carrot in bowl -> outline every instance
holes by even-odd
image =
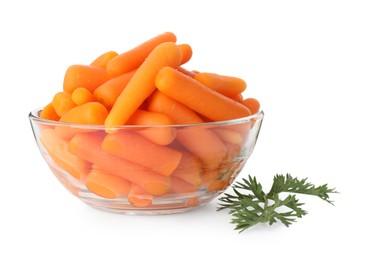
[[[146,168],[103,151],[101,147],[104,137],[94,133],[82,133],[74,135],[72,139],[70,140],[68,149],[71,153],[84,160],[94,164],[100,169],[107,173],[119,176],[144,188],[146,192],[157,196],[162,195],[168,192],[170,188],[170,178]]]
[[[80,180],[83,176],[87,176],[90,168],[90,164],[86,161],[76,156],[68,151],[68,142],[62,138],[57,135],[53,129],[44,129],[41,133],[40,140],[50,156],[58,166],[67,172],[75,178]]]
[[[156,88],[154,84],[157,72],[162,68],[166,66],[177,68],[179,66],[181,61],[181,54],[180,50],[176,44],[171,42],[165,42],[157,46],[148,56],[133,76],[125,88],[115,102],[105,122],[105,126],[113,126],[125,124],[132,115],[147,98],[153,93]]]
[[[92,192],[101,197],[112,199],[119,197],[119,196],[128,194],[130,190],[130,182],[118,176],[107,173],[97,167],[93,166],[91,170],[86,179],[86,183],[85,184],[88,190]]]
[[[71,98],[73,102],[77,105],[81,105],[86,103],[96,101],[96,99],[94,95],[88,90],[86,88],[80,87],[81,88],[76,88],[72,93]]]
[[[196,74],[194,78],[198,81],[202,83],[204,85],[220,93],[229,97],[234,96],[238,94],[240,94],[245,90],[247,86],[245,81],[242,79],[236,77],[217,74],[213,73],[205,72],[201,72]]]
[[[106,106],[106,108],[111,109],[114,104],[116,100],[123,90],[134,74],[135,70],[128,72],[113,78],[109,80],[101,85],[96,89],[95,88],[94,94],[98,102],[99,102]]]
[[[52,103],[53,106],[55,111],[59,117],[63,116],[66,113],[71,109],[77,105],[73,102],[73,101],[70,93],[63,91],[55,94],[53,98]]]
[[[245,117],[251,114],[248,108],[232,99],[221,94],[205,86],[196,80],[186,75],[185,75],[173,68],[165,67],[158,72],[155,83],[158,89],[165,94],[189,107],[200,114],[213,121],[221,121]]]
[[[117,52],[113,51],[109,51],[107,52],[106,52],[97,57],[94,61],[92,61],[90,65],[93,66],[97,67],[106,68],[107,63],[113,58],[117,56],[118,54]]]
[[[166,146],[158,145],[137,134],[125,130],[119,132],[107,135],[102,143],[102,149],[107,152],[121,158],[143,166],[167,176],[171,175],[172,173],[178,166],[182,156],[181,152],[175,150]]]
[[[145,128],[143,128],[136,132],[153,142],[160,145],[167,145],[173,142],[176,136],[175,128],[170,127],[165,125],[169,125],[174,123],[169,117],[164,114],[155,112],[148,111],[141,109],[137,109],[132,116],[128,120],[127,124],[138,125],[149,125]],[[156,126],[149,127],[154,124]],[[163,125],[162,127],[157,125]]]
[[[171,98],[159,91],[155,91],[149,100],[147,109],[150,111],[160,113],[165,115],[172,119],[176,124],[191,124],[202,123],[203,121],[193,110]]]
[[[190,45],[188,44],[178,44],[178,46],[180,49],[182,56],[181,61],[181,65],[185,64],[186,63],[191,59],[192,55],[192,49]]]
[[[104,123],[105,118],[107,117],[108,113],[107,109],[100,103],[98,102],[89,102],[82,105],[74,107],[61,117],[59,121],[62,122],[66,122],[82,124],[96,124],[100,125]]]
[[[84,65],[70,65],[67,70],[64,77],[63,88],[65,92],[72,93],[77,87],[83,87],[87,89],[92,92],[99,86],[113,77],[107,73],[106,69],[94,66]]]
[[[185,148],[196,156],[204,163],[204,167],[211,168],[216,168],[223,160],[226,157],[227,151],[225,144],[222,141],[214,132],[208,129],[201,127],[185,127],[187,128],[177,129],[177,139]]]
[[[247,107],[251,112],[251,114],[254,114],[258,112],[260,108],[260,104],[258,100],[254,98],[247,98],[241,101],[241,103]]]
[[[137,207],[144,208],[149,206],[152,205],[153,197],[153,196],[145,191],[141,186],[134,184],[132,184],[128,195],[128,201],[133,205]]]
[[[57,121],[61,118],[60,117],[56,112],[52,104],[53,103],[50,103],[44,107],[40,113],[40,117],[44,119]]]
[[[176,43],[176,35],[170,32],[165,32],[154,37],[146,41],[132,49],[118,55],[109,61],[106,66],[108,73],[115,76],[123,74],[136,69],[140,66],[152,51],[160,44],[166,42],[171,42]]]
[[[182,154],[182,156],[181,160],[178,166],[175,170],[172,175],[185,181],[193,185],[198,186],[201,184],[201,176],[203,171],[202,166],[202,164],[198,157],[190,153],[186,152]]]

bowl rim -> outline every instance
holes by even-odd
[[[67,126],[75,128],[88,129],[103,130],[107,129],[141,128],[154,127],[152,128],[173,127],[177,128],[180,127],[196,127],[223,126],[236,125],[258,120],[262,120],[264,116],[264,111],[260,110],[256,113],[252,115],[245,117],[227,120],[221,121],[208,122],[189,124],[191,123],[179,124],[158,124],[136,125],[124,125],[110,126],[95,124],[81,124],[77,123],[63,122],[41,118],[39,115],[43,108],[38,108],[31,111],[28,116],[31,121],[45,125],[56,126]]]

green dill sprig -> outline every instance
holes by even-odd
[[[316,196],[333,205],[329,197],[329,193],[337,193],[336,188],[331,189],[325,184],[317,187],[311,183],[307,182],[307,178],[300,180],[291,176],[290,174],[282,175],[278,174],[274,176],[272,187],[268,193],[264,192],[262,186],[255,177],[248,176],[248,179],[242,179],[242,182],[235,182],[233,187],[234,194],[225,193],[219,200],[220,202],[217,210],[229,209],[229,213],[232,217],[231,223],[236,225],[235,230],[243,231],[259,223],[267,222],[271,225],[279,220],[283,224],[288,227],[299,218],[302,217],[308,213],[302,209],[303,203],[300,203],[295,194],[303,194]],[[281,193],[293,193],[281,199]]]

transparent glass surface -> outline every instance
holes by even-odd
[[[37,109],[29,113],[29,118],[36,142],[42,155],[52,172],[62,185],[73,195],[92,207],[111,212],[136,215],[153,215],[179,213],[196,208],[209,202],[218,196],[231,185],[243,168],[252,153],[260,131],[264,115],[262,111],[249,117],[219,122],[213,122],[198,124],[176,125],[132,125],[110,128],[100,125],[85,125],[46,120],[39,117],[41,109]]]

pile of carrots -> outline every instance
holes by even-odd
[[[244,80],[235,77],[186,69],[182,66],[192,58],[192,47],[188,44],[177,44],[175,34],[167,32],[147,40],[134,48],[122,53],[111,51],[104,53],[87,65],[72,65],[66,71],[63,84],[63,90],[55,94],[51,102],[42,109],[40,117],[49,120],[79,124],[80,127],[59,124],[42,128],[40,140],[54,162],[93,193],[101,197],[111,199],[127,197],[130,203],[137,207],[148,207],[157,199],[165,195],[195,194],[198,190],[220,191],[227,187],[236,169],[236,164],[244,163],[236,159],[247,139],[247,135],[251,128],[250,124],[202,126],[197,125],[201,123],[223,121],[250,116],[260,110],[260,103],[255,98],[243,98],[242,94],[247,86]],[[194,196],[187,202],[192,205],[198,202]],[[179,127],[184,124],[193,124],[193,127]],[[100,125],[95,128],[84,125]]]

